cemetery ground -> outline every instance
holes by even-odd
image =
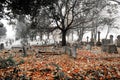
[[[102,52],[100,47],[93,47],[92,50],[86,50],[84,47],[80,49],[77,49],[77,57],[72,57],[71,54],[67,54],[70,53],[67,51],[63,52],[65,51],[61,48],[56,48],[56,49],[50,46],[43,46],[45,47],[37,46],[32,46],[30,47],[32,48],[27,50],[27,55],[24,55],[22,51],[22,49],[17,49],[4,50],[0,51],[0,80],[120,80],[120,48],[118,48],[118,54]]]

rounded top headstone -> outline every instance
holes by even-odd
[[[98,31],[99,34],[102,32]]]
[[[110,35],[110,38],[113,38],[113,35]]]
[[[119,36],[118,34],[117,39],[120,40],[120,35]]]

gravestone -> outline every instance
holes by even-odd
[[[91,40],[89,43],[91,46],[94,46],[94,39],[92,37]]]
[[[107,52],[108,47],[107,49],[108,44],[110,44],[110,39],[102,39],[102,50],[103,52]]]
[[[71,49],[71,56],[74,58],[78,57],[77,56],[76,49],[78,48],[75,46],[74,45]]]
[[[0,46],[0,50],[4,49],[4,43],[1,43]]]
[[[98,40],[96,44],[96,46],[101,46],[100,37],[100,32],[98,32]]]
[[[67,53],[70,57],[71,55],[71,48],[66,46],[67,47],[63,47],[65,48],[65,53]]]
[[[6,46],[8,46],[8,41],[5,42]]]
[[[66,46],[63,46],[62,49],[63,53],[66,53]]]
[[[102,45],[106,45],[110,44],[110,39],[102,39]]]
[[[110,44],[113,44],[113,35],[110,35]]]
[[[23,56],[26,57],[27,56],[26,47],[25,46],[21,47],[23,48]]]
[[[106,52],[111,53],[118,53],[117,48],[114,44],[111,44],[107,46],[108,50],[107,48],[108,51]]]
[[[89,37],[87,35],[87,44],[89,41]]]
[[[93,47],[89,44],[87,44],[86,49],[87,50],[91,50],[92,48]]]
[[[102,50],[103,52],[114,53],[118,53],[117,48],[114,44],[111,44],[111,40],[109,39],[103,39],[102,42]]]
[[[78,43],[77,46],[79,49],[82,49],[82,47],[81,43]]]
[[[10,38],[9,43],[11,46],[12,44],[12,40]]]
[[[116,46],[119,47],[120,47],[120,35],[117,36]]]

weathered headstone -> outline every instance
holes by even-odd
[[[102,39],[102,50],[103,52],[107,52],[108,47],[107,49],[108,44],[110,44],[110,39]]]
[[[1,43],[0,46],[0,50],[4,49],[4,43]]]
[[[110,39],[103,39],[102,42],[102,51],[110,53],[118,53],[117,48],[114,44],[111,44]]]
[[[11,46],[12,44],[12,40],[10,38],[9,43]]]
[[[117,36],[116,45],[118,47],[120,47],[120,35]]]
[[[86,49],[87,50],[91,50],[92,48],[93,47],[89,44],[87,44]]]
[[[68,47],[67,46],[63,46],[63,52],[66,53],[67,53],[67,49]]]
[[[71,48],[69,47],[67,47],[66,53],[70,56],[71,56]]]
[[[108,50],[107,52],[110,53],[118,53],[117,48],[114,44],[111,44],[107,46]]]
[[[113,35],[110,35],[110,44],[113,44]]]
[[[71,48],[71,54],[72,52],[71,56],[74,58],[78,57],[77,56],[76,49],[77,49],[75,45],[74,47]]]
[[[102,39],[102,45],[106,45],[110,44],[110,39]]]
[[[81,43],[78,43],[77,46],[79,49],[82,49],[82,47]]]
[[[89,37],[87,35],[87,44],[89,41]]]
[[[96,44],[97,46],[101,46],[100,37],[100,32],[98,32],[98,40]]]
[[[6,46],[8,46],[8,41],[5,42]]]

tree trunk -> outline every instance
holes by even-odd
[[[109,26],[107,32],[105,39],[107,39],[110,29]]]
[[[78,36],[79,37],[78,40],[80,42],[82,42],[82,40],[84,33],[84,28],[79,29],[81,30],[77,30]]]
[[[42,36],[43,38],[42,33],[43,32],[40,32],[39,37],[40,37],[40,41],[42,41]]]
[[[51,38],[50,37],[50,33],[47,33],[47,39]]]
[[[66,31],[64,29],[62,32],[62,46],[66,46]]]
[[[33,37],[30,37],[30,40],[33,41]]]
[[[74,37],[73,35],[74,33],[72,30],[72,42]]]
[[[27,52],[26,51],[25,46],[23,46],[23,56],[26,57],[27,56]]]
[[[97,26],[94,31],[94,41],[96,44],[97,40]]]

